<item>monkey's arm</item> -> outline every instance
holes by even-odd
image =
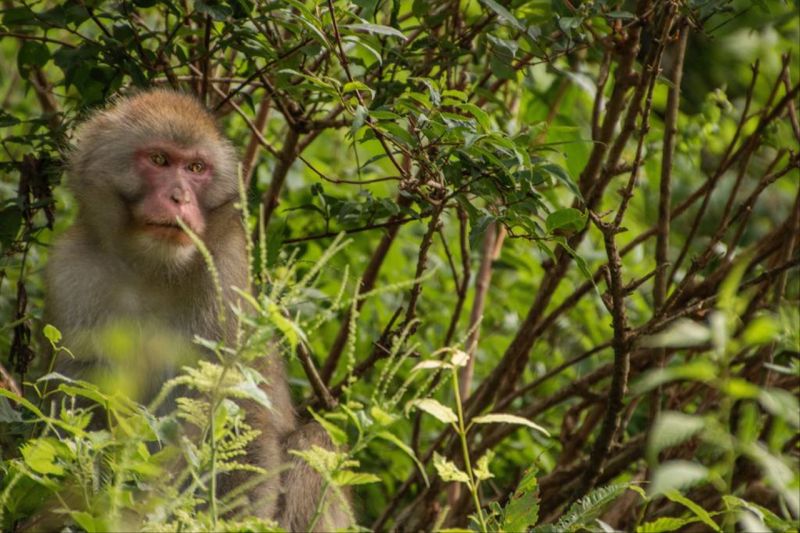
[[[305,450],[315,445],[328,449],[334,449],[333,444],[324,429],[315,421],[302,426],[287,437],[283,447],[287,452],[287,461],[290,465],[283,477],[284,503],[279,523],[289,531],[308,531],[323,494],[323,478],[300,458],[288,454],[288,450]],[[345,493],[344,500],[331,488],[327,493],[321,508],[323,512],[315,524],[313,531],[333,531],[346,528],[352,525],[349,509],[349,499]]]

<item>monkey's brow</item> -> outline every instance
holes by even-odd
[[[209,152],[198,145],[203,144],[199,141],[183,138],[174,139],[166,138],[156,138],[143,144],[143,150],[159,150],[167,152],[168,155],[177,155],[181,158],[186,159],[198,159],[209,160]]]

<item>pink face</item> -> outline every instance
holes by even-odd
[[[135,231],[143,232],[154,238],[178,245],[187,245],[191,243],[190,239],[177,224],[178,218],[195,233],[202,236],[205,226],[205,217],[200,199],[205,188],[211,180],[212,167],[208,157],[198,150],[181,148],[173,143],[165,142],[156,142],[135,152],[135,168],[143,183],[143,197],[133,208]]]

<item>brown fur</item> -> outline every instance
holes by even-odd
[[[56,369],[72,377],[102,378],[114,367],[140,370],[139,401],[149,401],[168,377],[174,375],[181,365],[200,356],[190,340],[195,336],[233,342],[236,325],[231,315],[224,330],[219,323],[212,280],[200,254],[195,249],[174,254],[171,248],[130,239],[131,207],[145,192],[132,164],[135,150],[144,143],[160,139],[189,148],[201,148],[211,155],[214,176],[199,198],[208,227],[202,239],[212,255],[223,287],[226,307],[237,300],[232,287],[247,288],[246,236],[233,202],[237,197],[236,159],[232,145],[221,136],[210,114],[192,97],[169,91],[153,90],[117,100],[110,107],[91,116],[76,132],[74,150],[69,154],[70,186],[80,209],[74,226],[56,242],[46,272],[47,289],[46,320],[62,330],[65,344],[78,356],[76,360],[61,359]],[[314,444],[331,446],[318,424],[298,428],[282,362],[276,355],[265,358],[262,369],[268,382],[264,387],[274,408],[269,411],[246,402],[249,423],[262,432],[248,453],[250,462],[276,473],[287,459],[287,447],[304,448]],[[273,476],[248,494],[255,513],[262,518],[276,518],[282,526],[294,530],[305,530],[320,496],[321,478],[295,459],[283,476]],[[104,330],[119,323],[128,327],[136,360],[111,360],[114,355],[104,352]],[[349,525],[349,517],[340,507],[333,505],[316,527],[328,530]],[[233,488],[243,480],[231,475],[221,480],[220,486]]]

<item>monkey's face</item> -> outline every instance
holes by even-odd
[[[78,201],[82,219],[104,249],[134,262],[155,267],[186,265],[197,250],[190,237],[178,224],[179,220],[202,240],[213,232],[214,216],[221,207],[232,204],[238,196],[237,162],[234,149],[218,130],[210,113],[194,98],[177,92],[154,90],[118,100],[106,110],[97,112],[78,128],[75,135],[75,146],[69,155],[70,186]]]
[[[192,244],[190,237],[178,224],[179,219],[190,230],[202,238],[206,224],[206,218],[201,200],[212,179],[213,167],[208,155],[197,149],[186,149],[167,141],[159,141],[137,150],[134,156],[135,173],[140,182],[140,193],[131,206],[132,222],[131,231],[141,236],[163,242],[167,245],[188,246]]]

